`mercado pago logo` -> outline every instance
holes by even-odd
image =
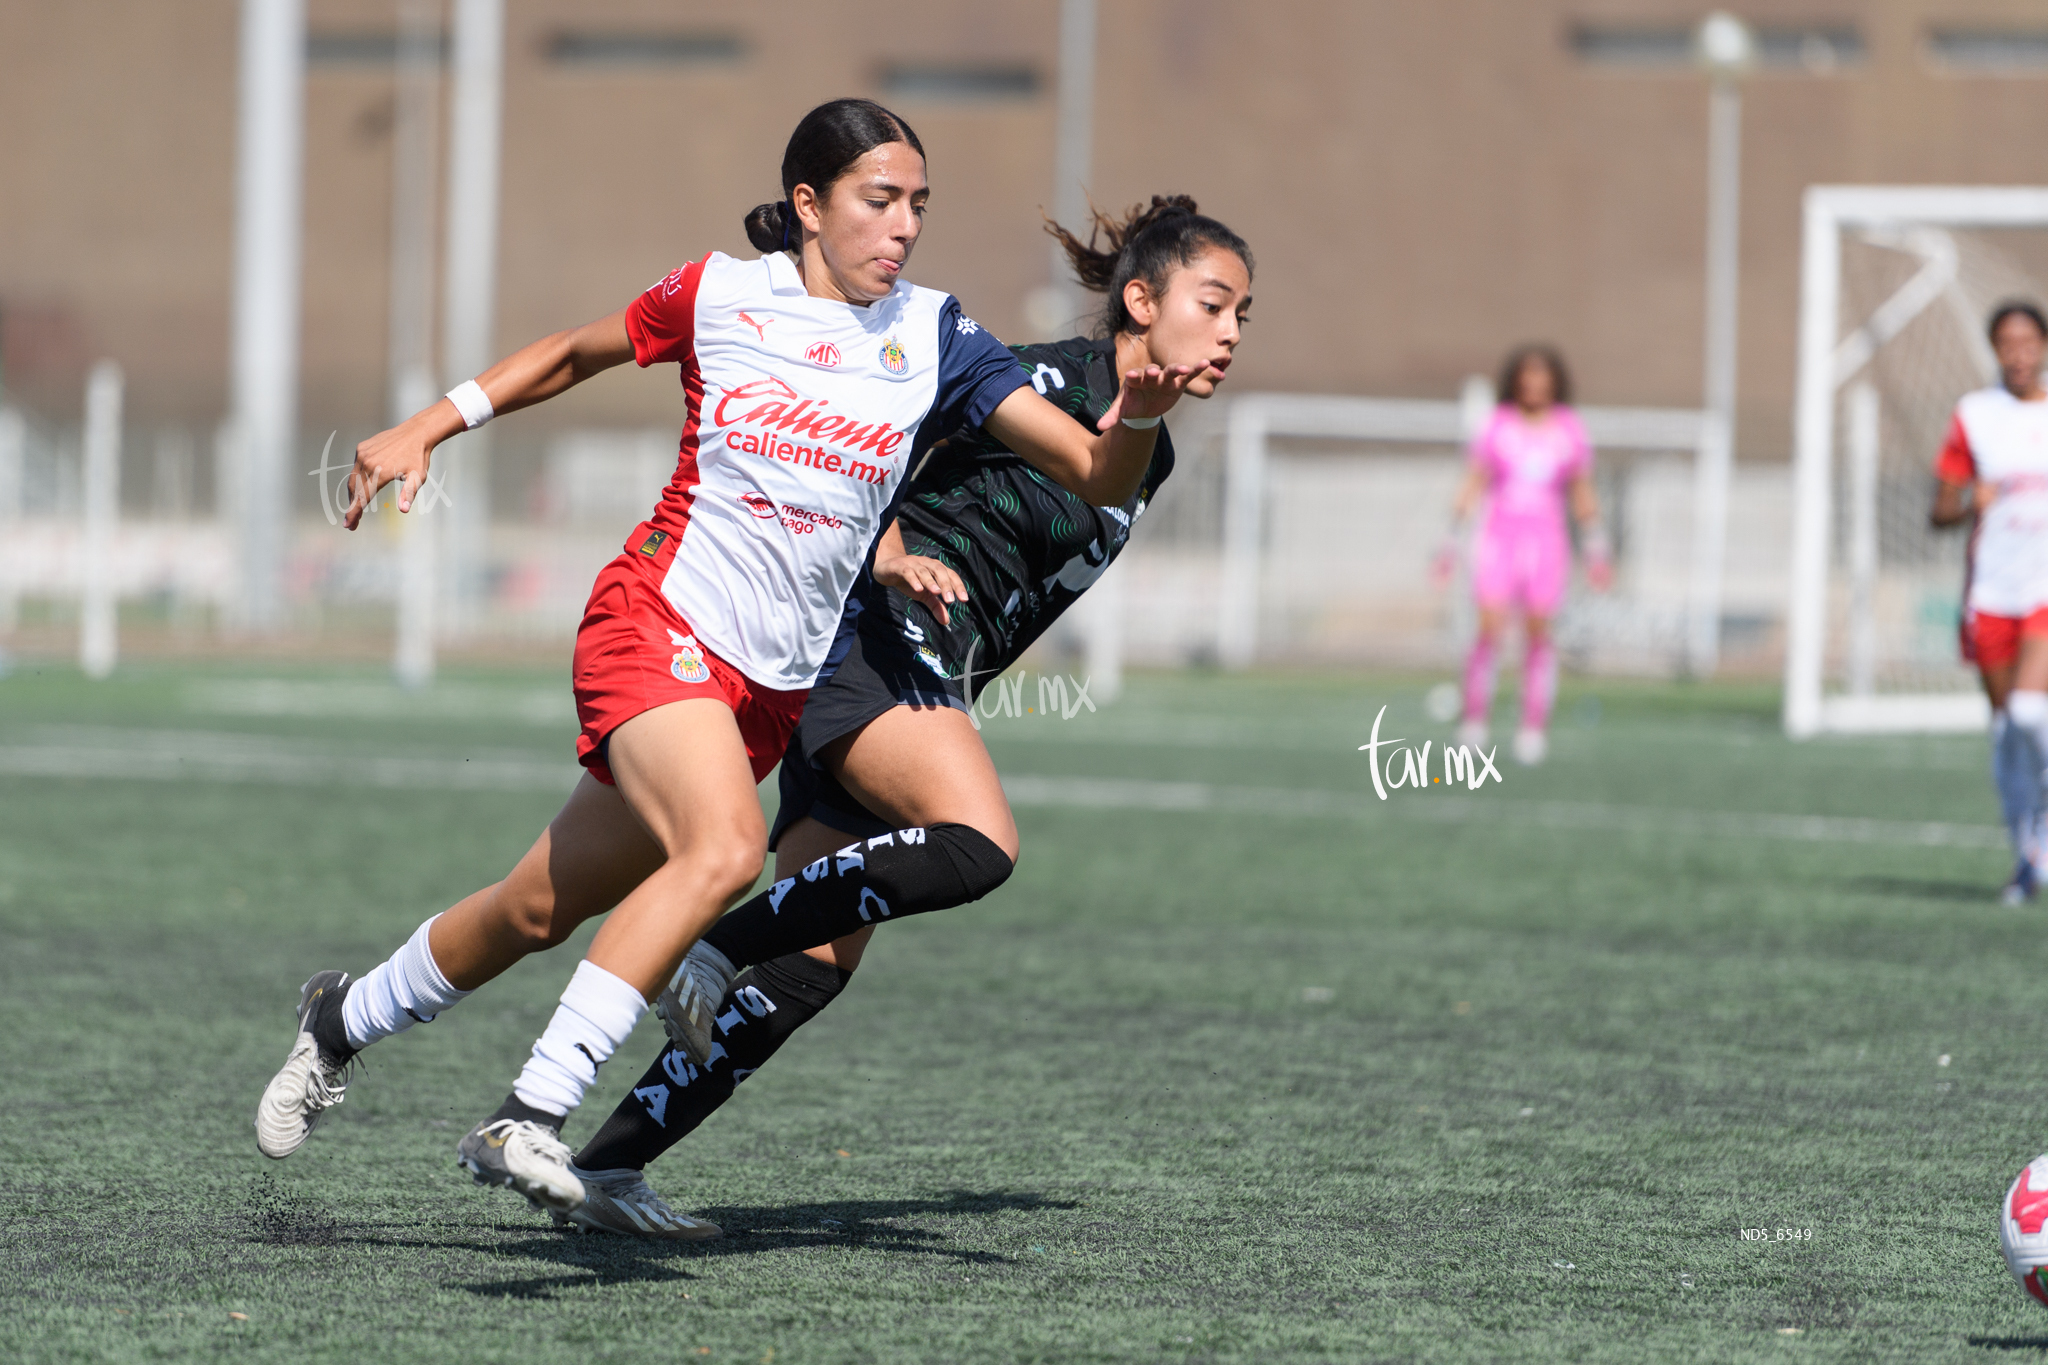
[[[760,490],[750,490],[739,495],[739,501],[754,517],[764,520],[778,520],[794,535],[812,534],[820,529],[837,530],[844,528],[842,519],[832,514],[801,507],[791,503],[780,504]]]
[[[1374,788],[1380,800],[1387,800],[1389,789],[1425,790],[1439,785],[1448,790],[1463,782],[1467,790],[1477,790],[1490,778],[1498,784],[1503,780],[1494,760],[1499,748],[1488,750],[1475,746],[1445,745],[1440,752],[1441,774],[1432,772],[1431,758],[1434,741],[1424,741],[1418,749],[1406,738],[1383,739],[1380,732],[1386,709],[1383,705],[1375,718],[1369,742],[1359,746],[1359,751],[1368,753]]]
[[[712,423],[723,431],[712,440],[723,439],[732,450],[816,469],[873,484],[882,483],[890,472],[887,464],[910,434],[883,423],[865,422],[828,411],[830,400],[805,398],[780,378],[767,377],[729,388],[712,409]]]

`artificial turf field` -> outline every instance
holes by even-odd
[[[289,1162],[262,1159],[249,1128],[257,1094],[288,1048],[298,983],[319,966],[367,970],[428,915],[508,868],[571,781],[566,686],[547,674],[470,673],[408,698],[370,674],[157,668],[91,686],[65,670],[20,669],[0,686],[0,1358],[62,1360],[909,1362],[1525,1360],[1998,1360],[2048,1355],[2048,1317],[2006,1275],[1993,1221],[2006,1181],[2048,1142],[2043,912],[1995,905],[2004,864],[1979,738],[1783,741],[1768,691],[1725,686],[1567,688],[1549,765],[1473,792],[1373,792],[1359,745],[1385,703],[1385,736],[1442,737],[1421,719],[1422,682],[1395,678],[1143,676],[1101,714],[991,720],[990,742],[1017,798],[1026,853],[1011,883],[983,904],[886,928],[850,991],[651,1174],[676,1205],[725,1225],[723,1241],[683,1246],[560,1236],[522,1202],[457,1175],[452,1144],[503,1095],[587,938],[522,965],[438,1022],[375,1048],[345,1103]],[[657,1048],[651,1019],[612,1063],[567,1136],[585,1139]]]

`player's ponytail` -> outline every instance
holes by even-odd
[[[785,201],[759,204],[745,216],[745,233],[753,246],[764,253],[788,248],[796,234],[797,227],[791,206]]]
[[[758,205],[745,216],[744,225],[750,243],[765,253],[801,246],[803,229],[795,214],[791,196],[796,185],[807,185],[823,200],[832,185],[872,148],[892,143],[906,143],[923,157],[925,151],[913,130],[898,116],[871,100],[846,98],[832,101],[812,109],[798,124],[787,145],[781,167],[782,201]]]
[[[1255,271],[1253,256],[1244,240],[1218,220],[1201,215],[1192,196],[1153,196],[1150,205],[1135,205],[1119,220],[1091,208],[1090,232],[1086,243],[1064,227],[1048,220],[1045,229],[1059,241],[1081,286],[1108,296],[1099,326],[1109,336],[1139,330],[1123,299],[1124,288],[1133,279],[1142,279],[1155,295],[1163,294],[1172,271],[1189,264],[1205,249],[1222,248],[1240,257],[1249,275]]]

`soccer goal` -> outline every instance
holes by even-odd
[[[1788,734],[1961,731],[1985,726],[1989,710],[1957,647],[1965,536],[1930,527],[1931,466],[1957,399],[1995,379],[1997,369],[1983,328],[1989,312],[2003,298],[2048,296],[2048,188],[1812,186],[1805,192],[1790,571],[1782,721]]]
[[[1259,393],[1233,397],[1223,423],[1214,658],[1226,668],[1244,668],[1260,660],[1318,657],[1317,636],[1338,636],[1367,645],[1361,657],[1396,666],[1441,666],[1455,656],[1470,628],[1468,593],[1430,590],[1424,568],[1443,529],[1467,445],[1494,406],[1491,384],[1474,376],[1460,401]],[[1618,591],[1596,601],[1579,594],[1558,622],[1559,643],[1579,659],[1633,671],[1710,673],[1719,650],[1729,467],[1705,413],[1682,409],[1583,407],[1578,409],[1599,456],[1608,517],[1617,534]]]

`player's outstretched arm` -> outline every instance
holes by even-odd
[[[1156,419],[1171,409],[1189,382],[1207,371],[1206,365],[1148,366],[1127,371],[1116,399],[1098,423],[1100,434],[1091,437],[1068,416],[1027,386],[1015,390],[998,405],[984,424],[985,430],[1046,475],[1096,507],[1118,506],[1137,490],[1150,463],[1156,441]],[[1144,429],[1126,425],[1130,420],[1149,423]]]
[[[602,319],[537,340],[491,367],[476,379],[495,416],[547,400],[591,376],[633,358],[633,346],[626,327],[624,309]],[[349,530],[355,530],[371,500],[389,483],[399,482],[398,509],[407,513],[429,470],[432,451],[439,443],[468,428],[463,414],[446,396],[404,422],[359,444],[349,483],[351,500],[343,521]]]

